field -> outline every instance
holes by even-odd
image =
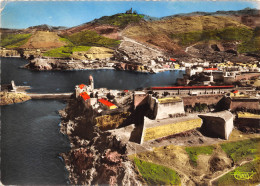
[[[87,51],[92,47],[86,46],[64,46],[62,47],[61,47],[54,49],[48,51],[43,54],[44,56],[53,57],[58,57],[65,58],[70,57],[73,52],[78,51]]]

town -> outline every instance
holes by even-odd
[[[1,67],[1,111],[2,119],[1,184],[8,185],[62,185],[66,184],[79,185],[208,185],[256,185],[260,183],[260,163],[259,159],[260,133],[260,70],[259,39],[260,13],[255,4],[231,2],[242,10],[235,10],[218,2],[213,2],[215,7],[188,10],[179,13],[168,7],[180,4],[186,7],[185,2],[149,2],[143,10],[137,5],[145,2],[120,2],[120,10],[110,3],[94,3],[85,1],[74,6],[73,1],[60,6],[53,6],[51,2],[46,4],[46,10],[53,10],[45,14],[49,20],[58,20],[52,27],[38,16],[40,25],[28,17],[17,26],[11,19],[11,28],[0,28],[1,43],[0,47]],[[24,8],[10,2],[7,6],[10,10],[15,7],[15,14]],[[67,7],[72,14],[71,21],[68,13],[66,19],[59,7]],[[144,14],[155,3],[157,16]],[[32,11],[36,3],[31,6],[23,16]],[[3,15],[3,23],[10,19],[5,18],[6,11]],[[202,2],[196,5],[207,4],[212,2]],[[139,7],[137,11],[128,6]],[[92,11],[93,17],[87,14]]]

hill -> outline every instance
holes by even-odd
[[[47,50],[53,48],[57,48],[63,46],[67,44],[65,41],[60,40],[60,38],[57,34],[56,32],[42,31],[36,31],[36,32],[32,34],[32,35],[28,40],[26,43],[19,47],[29,49],[42,49]]]
[[[218,43],[222,44],[228,42],[239,42],[244,48],[243,52],[253,52],[245,46],[245,43],[251,42],[255,40],[258,35],[255,29],[249,27],[227,16],[203,16],[197,15],[195,16],[185,16],[171,17],[157,21],[147,22],[142,22],[134,26],[128,27],[123,31],[123,35],[144,43],[160,48],[168,52],[181,53],[189,46],[200,43]],[[257,51],[254,48],[253,51]]]
[[[210,13],[204,12],[196,12],[165,17],[157,19],[144,15],[133,13],[131,9],[125,13],[121,13],[109,16],[104,16],[100,18],[84,24],[70,28],[59,27],[55,27],[47,25],[40,25],[18,30],[4,29],[0,29],[2,38],[1,47],[12,48],[42,49],[50,51],[47,56],[69,56],[74,51],[80,50],[94,46],[100,47],[118,48],[121,39],[124,45],[120,45],[123,52],[125,46],[129,48],[126,42],[124,42],[124,38],[129,38],[139,43],[139,47],[146,45],[146,49],[152,48],[177,56],[189,56],[198,57],[198,54],[210,51],[231,51],[234,53],[259,53],[260,49],[260,34],[259,30],[260,24],[260,15],[259,10],[253,9],[245,9],[238,11],[219,11]],[[196,55],[189,51],[198,51]]]

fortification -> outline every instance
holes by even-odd
[[[210,113],[202,115],[198,115],[203,121],[202,125],[201,130],[204,134],[213,137],[219,137],[227,140],[233,129],[233,116],[231,112],[227,111],[220,111],[222,112]]]

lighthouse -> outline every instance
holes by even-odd
[[[93,76],[91,74],[89,77],[89,82],[90,90],[93,91],[94,89],[94,83]]]

